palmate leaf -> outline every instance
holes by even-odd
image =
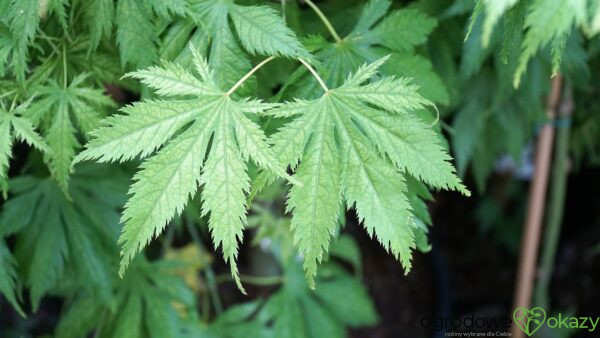
[[[93,292],[106,302],[112,295],[113,258],[117,258],[117,249],[114,243],[116,236],[116,227],[118,220],[114,199],[124,193],[114,186],[124,182],[121,176],[95,167],[94,173],[73,177],[70,192],[74,202],[68,201],[55,181],[49,178],[42,179],[29,176],[21,176],[11,180],[11,191],[13,197],[4,204],[0,218],[0,237],[16,233],[15,258],[22,272],[25,286],[29,288],[31,302],[35,311],[42,297],[50,290],[57,286],[60,280],[69,272],[77,276],[77,284],[84,290]],[[113,181],[108,182],[107,176]]]
[[[185,316],[193,318],[197,315],[194,310],[195,296],[180,277],[174,275],[173,271],[182,266],[179,262],[162,260],[151,262],[140,259],[135,261],[130,268],[130,272],[122,279],[115,280],[115,295],[113,303],[107,303],[96,294],[91,294],[81,290],[68,305],[57,326],[55,336],[69,338],[82,337],[88,335],[91,331],[102,332],[101,337],[170,337],[189,336],[182,333]]]
[[[111,117],[105,120],[100,128],[93,132],[94,138],[75,159],[74,163],[93,158],[101,162],[133,159],[138,156],[144,158],[166,143],[157,153],[143,162],[130,189],[131,197],[125,207],[122,219],[124,227],[119,241],[122,245],[121,276],[131,260],[154,236],[158,235],[170,220],[182,211],[189,198],[195,195],[198,187],[202,185],[203,215],[210,214],[209,223],[215,247],[221,246],[226,260],[231,264],[232,273],[239,283],[236,263],[238,243],[241,238],[246,219],[245,193],[249,190],[249,179],[246,170],[246,162],[252,160],[262,168],[281,177],[287,177],[286,173],[278,164],[261,129],[246,115],[259,113],[275,106],[256,100],[234,100],[218,86],[216,78],[207,63],[197,51],[193,50],[195,69],[194,75],[177,65],[167,64],[160,68],[154,67],[129,74],[160,94],[171,98],[164,101],[145,101],[121,110],[126,114]]]
[[[268,298],[263,306],[258,302],[245,303],[230,308],[209,327],[210,332],[218,336],[235,337],[247,337],[249,332],[256,332],[254,336],[266,336],[295,338],[332,337],[347,337],[347,328],[354,328],[375,325],[378,321],[378,315],[365,287],[359,280],[348,273],[335,263],[329,262],[321,269],[318,277],[320,286],[314,292],[309,289],[303,281],[302,267],[295,261],[291,260],[285,264],[285,282],[279,290]],[[264,329],[271,329],[265,333]],[[253,318],[252,313],[257,313]]]
[[[71,163],[80,145],[77,139],[77,129],[72,119],[76,122],[80,130],[85,134],[97,126],[105,113],[103,109],[112,105],[112,101],[99,90],[86,87],[83,83],[86,78],[85,73],[74,78],[68,86],[64,87],[53,81],[37,89],[35,94],[40,97],[23,113],[32,120],[34,124],[44,131],[44,136],[51,151],[46,157],[50,170],[65,193],[68,191],[68,181]]]
[[[406,270],[410,269],[411,250],[415,247],[413,216],[406,195],[405,175],[410,175],[436,188],[456,190],[468,195],[468,191],[456,175],[449,156],[433,130],[410,113],[430,103],[417,94],[417,88],[406,79],[385,77],[373,82],[362,84],[375,75],[377,69],[387,58],[383,58],[370,65],[363,65],[338,88],[329,90],[317,100],[294,102],[268,112],[272,117],[297,117],[272,136],[273,148],[282,166],[290,166],[296,170],[294,177],[302,185],[294,185],[290,191],[287,206],[292,213],[292,227],[295,241],[304,258],[304,265],[310,286],[314,287],[316,268],[327,249],[329,240],[336,226],[336,220],[344,198],[348,209],[355,205],[359,218],[369,233],[376,236],[383,246],[400,259]]]

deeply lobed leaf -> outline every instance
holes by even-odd
[[[165,144],[157,153],[143,162],[141,168],[134,177],[135,182],[130,189],[131,197],[124,210],[122,220],[125,225],[119,241],[123,247],[120,273],[122,276],[131,259],[176,216],[183,210],[189,198],[194,196],[199,185],[203,186],[202,198],[204,215],[209,215],[209,224],[215,245],[222,248],[225,258],[231,265],[232,273],[241,290],[236,264],[238,245],[246,220],[246,194],[249,190],[249,180],[246,170],[246,162],[251,160],[269,172],[282,177],[289,177],[276,160],[261,129],[246,115],[262,112],[275,106],[257,100],[243,99],[234,101],[221,89],[207,62],[196,50],[192,49],[193,62],[200,78],[176,65],[168,63],[161,67],[151,67],[131,74],[162,95],[181,97],[162,101],[147,101],[122,109],[125,114],[111,117],[105,120],[100,128],[92,133],[94,137],[86,146],[86,150],[75,159],[74,163],[88,159],[103,161],[118,161],[131,159],[137,156],[146,157]]]
[[[404,178],[408,174],[436,188],[452,189],[469,194],[456,175],[446,150],[440,145],[438,137],[431,128],[412,114],[430,103],[417,93],[417,87],[409,84],[409,79],[386,77],[365,83],[369,79],[375,79],[377,70],[388,58],[384,58],[367,65],[363,65],[338,88],[328,90],[323,96],[311,101],[295,101],[266,113],[275,116],[296,118],[272,136],[274,152],[282,164],[295,170],[294,178],[302,185],[294,185],[288,194],[287,210],[292,212],[292,228],[296,245],[304,257],[304,267],[310,286],[313,287],[318,263],[327,251],[329,240],[336,228],[337,217],[344,199],[348,208],[355,207],[360,220],[370,235],[375,235],[384,247],[399,258],[407,272],[410,268],[411,252],[415,245],[416,228]],[[266,181],[262,178],[258,180],[262,184]]]

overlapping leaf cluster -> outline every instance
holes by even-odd
[[[245,160],[251,159],[261,167],[282,177],[288,176],[283,169],[289,166],[296,169],[294,180],[298,182],[290,191],[288,206],[293,215],[292,227],[312,286],[317,264],[326,249],[341,209],[343,195],[349,207],[356,205],[360,220],[364,222],[368,232],[376,235],[382,244],[401,260],[406,270],[410,268],[410,250],[415,247],[412,210],[405,195],[406,188],[402,173],[410,174],[437,188],[447,188],[469,193],[455,175],[446,152],[428,126],[410,113],[428,103],[406,79],[388,78],[361,85],[376,75],[376,70],[386,59],[361,68],[340,87],[326,92],[321,98],[311,101],[299,100],[274,109],[275,105],[247,99],[235,101],[219,88],[205,60],[194,50],[194,59],[198,78],[176,65],[168,64],[161,68],[154,67],[131,74],[164,96],[180,97],[191,96],[196,98],[162,101],[146,101],[124,109],[127,114],[110,117],[101,128],[93,132],[95,138],[75,160],[96,159],[103,161],[127,160],[140,155],[145,157],[163,144],[184,126],[191,124],[143,164],[130,191],[132,195],[123,214],[124,230],[120,240],[124,247],[121,273],[135,254],[163,229],[166,224],[181,211],[198,186],[202,186],[203,214],[210,214],[210,225],[215,246],[221,246],[237,281],[237,247],[246,221],[244,193],[249,191],[249,179],[246,173]],[[243,114],[260,113],[278,117],[300,116],[273,136],[273,151],[269,148],[261,129]]]
[[[435,104],[449,104],[449,94],[428,58],[424,44],[438,23],[417,7],[390,10],[391,0],[368,0],[343,39],[335,33],[332,42],[316,34],[299,39],[274,6],[240,4],[230,0],[108,0],[68,1],[0,0],[0,187],[6,200],[0,214],[0,292],[21,314],[38,308],[47,293],[67,298],[65,310],[57,329],[57,336],[83,336],[93,331],[100,336],[187,336],[195,334],[195,297],[171,269],[174,262],[133,258],[186,209],[201,208],[192,222],[206,221],[215,249],[220,249],[240,290],[243,278],[236,264],[243,235],[248,225],[248,204],[256,192],[278,177],[288,183],[287,210],[291,217],[284,230],[295,242],[288,252],[300,253],[310,288],[318,281],[323,288],[313,295],[304,284],[298,287],[301,270],[291,256],[279,262],[287,272],[283,288],[267,301],[262,311],[268,321],[259,326],[282,336],[296,328],[307,337],[318,336],[317,326],[334,336],[344,336],[344,327],[373,324],[377,318],[361,283],[333,263],[317,274],[317,265],[327,257],[330,244],[347,210],[354,208],[362,225],[409,270],[413,248],[427,250],[427,225],[431,223],[423,200],[431,199],[428,188],[468,192],[456,175],[442,137],[430,123]],[[125,201],[126,179],[117,165],[104,168],[81,161],[114,162],[140,161]],[[226,313],[208,331],[231,334]],[[335,292],[351,293],[357,306],[343,308]],[[133,92],[139,100],[114,112],[115,101],[129,102]],[[276,73],[281,69],[295,69],[289,77]],[[301,312],[303,324],[289,322]],[[168,247],[172,238],[167,235],[162,245]],[[119,250],[122,262],[116,278]],[[13,152],[23,142],[25,151]]]

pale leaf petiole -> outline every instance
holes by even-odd
[[[300,58],[298,60],[307,68],[316,79],[319,83],[326,93],[329,92],[329,88],[328,88],[323,80],[309,63],[304,60]]]
[[[238,88],[251,76],[259,69],[267,63],[275,58],[275,56],[270,56],[258,64],[253,68],[245,75],[232,86],[226,93],[227,96],[231,95]]]

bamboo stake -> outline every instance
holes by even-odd
[[[535,167],[529,192],[526,221],[522,236],[513,309],[524,307],[528,308],[530,304],[535,274],[544,209],[547,184],[553,143],[554,129],[552,123],[547,123],[542,128],[539,134],[535,150]],[[560,98],[562,79],[561,75],[556,75],[553,79],[550,94],[547,101],[547,117],[552,122],[556,115],[556,111]],[[524,338],[524,333],[514,321],[511,330],[514,338]]]
[[[569,146],[570,128],[570,118],[573,112],[574,106],[571,88],[565,86],[564,96],[561,100],[558,117],[560,125],[557,125],[555,148],[553,163],[551,184],[549,196],[547,219],[545,224],[544,237],[540,254],[539,274],[536,286],[534,292],[534,301],[536,305],[546,309],[550,305],[549,292],[551,277],[554,267],[555,258],[559,240],[564,209],[567,186],[567,170]]]

